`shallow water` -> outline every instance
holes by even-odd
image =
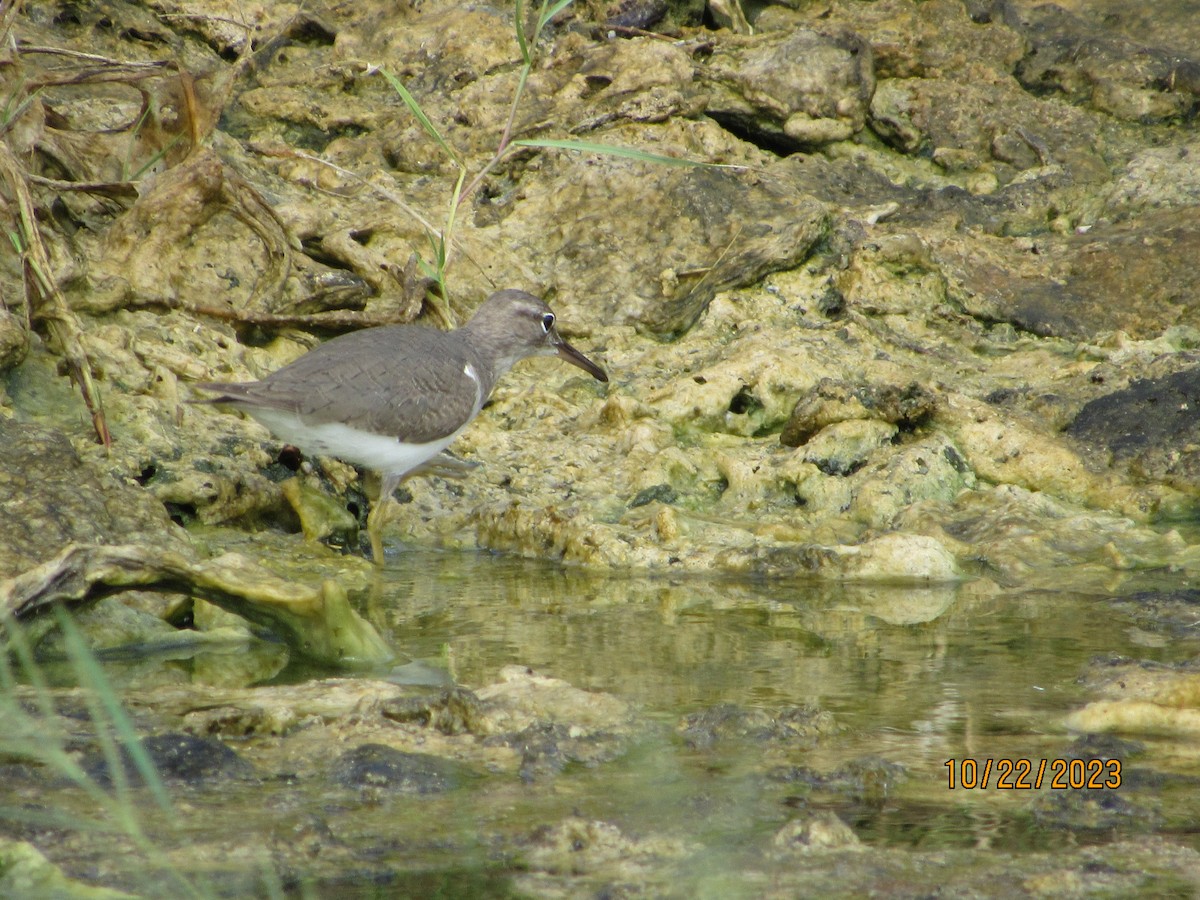
[[[633,703],[639,715],[634,734],[615,737],[589,762],[549,756],[523,774],[484,771],[475,763],[454,790],[417,795],[351,790],[322,777],[291,777],[265,764],[255,750],[278,742],[269,735],[225,742],[258,767],[257,780],[171,786],[180,818],[160,824],[147,803],[148,828],[183,873],[203,875],[219,894],[240,895],[265,889],[343,897],[442,894],[446,896],[591,895],[607,884],[640,885],[653,896],[760,896],[767,885],[792,896],[798,871],[838,890],[930,890],[948,878],[973,889],[993,876],[977,873],[995,865],[1088,870],[1077,854],[1148,836],[1200,850],[1194,815],[1197,763],[1189,742],[1170,738],[1081,737],[1064,729],[1063,717],[1095,697],[1082,680],[1101,662],[1126,657],[1154,666],[1192,659],[1200,650],[1196,629],[1158,619],[1138,604],[1092,593],[1004,591],[984,581],[928,588],[684,577],[613,576],[493,555],[411,551],[397,555],[355,602],[402,655],[393,665],[360,674],[420,685],[484,687],[513,665]],[[1030,790],[964,789],[964,760],[1038,763],[1121,756],[1123,782],[1113,790],[1050,789]],[[260,654],[224,650],[158,659],[113,657],[103,663],[112,681],[155,695],[153,684],[232,685]],[[798,857],[775,849],[781,828],[834,814],[866,849],[855,871],[884,873],[849,888],[836,854]],[[572,822],[603,822],[632,845],[605,850],[604,835],[587,835],[577,855],[539,857],[539,833]],[[54,860],[74,873],[125,857],[104,839],[82,835],[55,845]],[[1189,588],[1178,576],[1160,572],[1122,583],[1120,594]],[[299,683],[341,674],[294,664],[270,678],[275,683]],[[330,762],[364,739],[331,731],[317,751]],[[80,800],[29,784],[27,799],[65,810]],[[107,883],[144,890],[144,874],[129,870]],[[1152,886],[1174,890],[1176,874],[1167,865]],[[779,722],[801,723],[796,733],[773,728]],[[311,843],[311,868],[296,852]]]
[[[1194,657],[1200,639],[1153,633],[1103,596],[1063,592],[1012,593],[971,583],[953,587],[914,588],[690,578],[608,577],[548,564],[486,555],[406,553],[395,559],[361,603],[392,644],[414,659],[444,660],[456,681],[471,687],[493,683],[502,667],[517,663],[590,690],[609,692],[638,704],[649,719],[664,724],[623,759],[555,776],[571,783],[523,810],[534,817],[573,811],[584,817],[610,819],[635,830],[664,830],[727,854],[759,832],[776,830],[797,806],[835,810],[870,845],[928,849],[985,846],[995,850],[1047,849],[1117,839],[1121,828],[1077,828],[1054,814],[1062,800],[1047,790],[949,790],[950,760],[958,781],[963,759],[987,760],[1057,760],[1100,753],[1063,728],[1062,717],[1092,698],[1079,681],[1093,660],[1129,657],[1157,664]],[[775,714],[793,707],[815,707],[832,714],[836,730],[809,743],[737,738],[694,749],[678,732],[682,717],[722,704]],[[1190,786],[1166,780],[1155,791],[1158,833],[1179,831],[1181,841],[1200,844],[1175,817],[1186,815]],[[845,771],[847,766],[867,769],[867,788]],[[395,668],[394,678],[413,678],[412,665]],[[1153,758],[1155,742],[1141,739],[1140,746]],[[721,810],[697,817],[696,804]],[[1150,827],[1131,817],[1130,826],[1139,832]],[[819,778],[841,771],[844,777],[828,783]],[[1147,577],[1139,587],[1164,588]],[[305,677],[293,668],[283,678]]]

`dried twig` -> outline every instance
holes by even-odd
[[[0,47],[8,46],[13,25],[22,6],[22,0],[0,0]]]
[[[83,192],[116,199],[136,199],[138,195],[136,183],[129,181],[103,182],[83,182],[52,179],[37,175],[27,173],[26,178],[28,182],[60,192],[71,191]]]
[[[270,329],[298,328],[305,330],[349,331],[363,328],[407,323],[395,317],[386,317],[350,310],[336,310],[307,314],[275,314],[243,309],[198,305],[181,305],[173,307],[188,313],[237,323]]]
[[[105,418],[100,396],[94,381],[90,362],[82,344],[82,331],[52,275],[52,267],[37,224],[35,209],[29,190],[26,174],[5,143],[0,142],[0,179],[7,182],[16,205],[16,224],[23,257],[27,298],[32,319],[44,321],[63,352],[72,378],[79,387],[91,416],[98,439],[107,448],[112,442]]]

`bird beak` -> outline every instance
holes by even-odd
[[[557,340],[554,344],[554,348],[558,356],[564,360],[584,370],[601,382],[608,382],[608,377],[604,370],[559,336],[556,335]]]

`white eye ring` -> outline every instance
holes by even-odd
[[[541,321],[544,333],[549,333],[555,322],[555,316],[551,313],[547,313],[542,316]]]

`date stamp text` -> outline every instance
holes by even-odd
[[[1052,790],[1115,789],[1120,787],[1122,779],[1121,762],[1115,759],[1089,759],[963,758],[947,760],[944,764],[948,772],[948,789],[953,790],[963,789],[1038,790],[1045,784]]]

